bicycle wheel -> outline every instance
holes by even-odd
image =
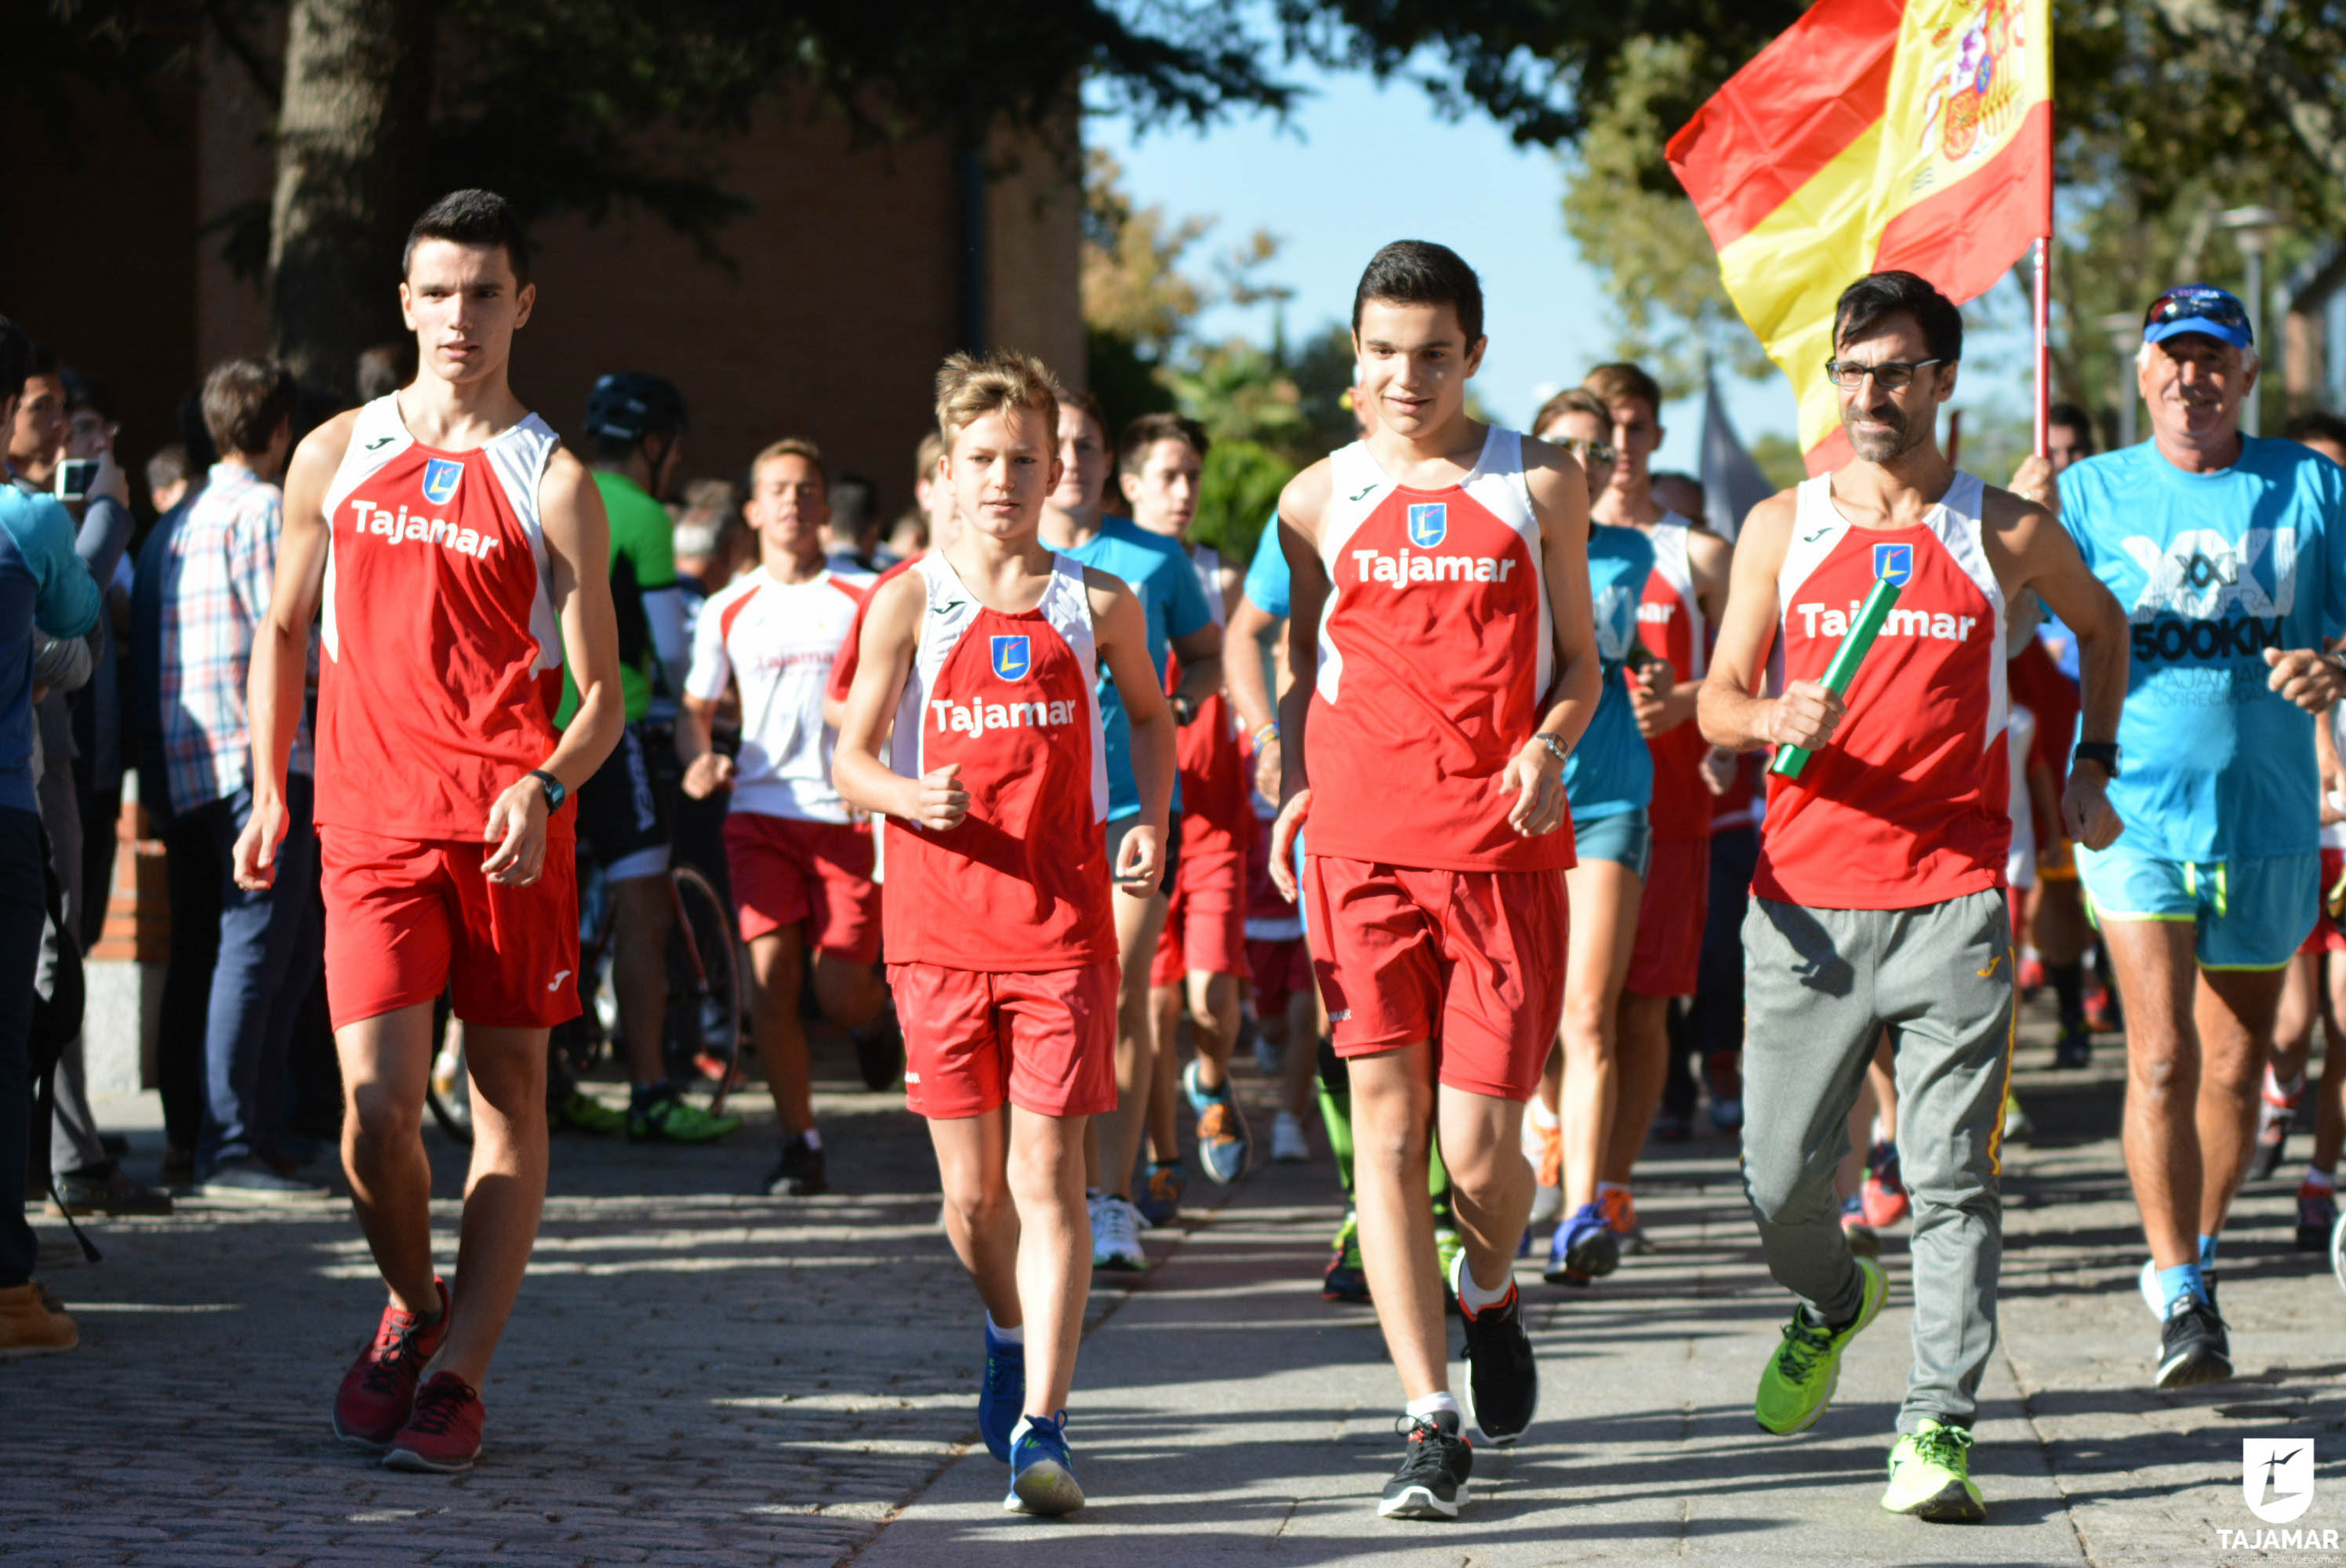
[[[675,918],[668,946],[668,1000],[665,1045],[669,1081],[703,1096],[711,1114],[721,1110],[728,1095],[745,1080],[740,1063],[740,993],[739,955],[730,913],[707,877],[692,866],[678,864],[670,871]]]
[[[448,997],[444,993],[434,1009],[435,1054],[426,1084],[426,1105],[437,1125],[451,1140],[468,1147],[474,1140],[469,1096],[470,1085],[461,1045],[447,1037],[447,1024],[452,1014]]]

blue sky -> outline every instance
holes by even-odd
[[[1381,87],[1364,74],[1329,76],[1300,69],[1290,74],[1314,90],[1284,127],[1265,115],[1227,122],[1205,131],[1158,129],[1136,138],[1128,121],[1099,115],[1086,121],[1086,144],[1108,150],[1123,167],[1127,188],[1138,204],[1163,206],[1172,217],[1217,216],[1220,223],[1191,255],[1201,262],[1263,228],[1282,240],[1281,252],[1263,276],[1296,289],[1286,320],[1292,338],[1345,318],[1359,270],[1379,246],[1395,238],[1429,238],[1453,246],[1477,269],[1484,287],[1489,350],[1475,387],[1494,415],[1517,423],[1528,420],[1546,393],[1610,357],[1616,336],[1609,300],[1566,232],[1560,207],[1565,173],[1555,153],[1518,147],[1485,117],[1443,121],[1417,87],[1399,81]],[[1731,416],[1747,443],[1761,433],[1794,433],[1795,412],[1788,386],[1776,377],[1723,383]],[[1964,402],[1994,400],[2025,410],[2027,386],[2009,334],[1983,334]],[[1700,431],[1698,401],[1664,410],[1668,436],[1656,467],[1694,467]],[[1271,307],[1217,308],[1199,325],[1204,336],[1270,339]],[[2016,294],[2001,301],[2006,319],[2025,320]]]

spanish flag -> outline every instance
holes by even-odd
[[[1821,0],[1731,78],[1669,141],[1666,155],[1717,245],[1726,290],[1799,395],[1800,440],[1812,474],[1848,459],[1834,390],[1825,375],[1835,299],[1846,285],[1869,270],[1906,270],[1924,277],[1958,303],[1983,294],[2051,228],[2052,126],[2049,0]]]

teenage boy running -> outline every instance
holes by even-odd
[[[1212,1180],[1226,1185],[1243,1174],[1251,1155],[1252,1138],[1231,1089],[1228,1065],[1240,1029],[1240,976],[1245,972],[1248,857],[1257,833],[1248,772],[1226,696],[1219,690],[1204,695],[1179,732],[1178,775],[1184,809],[1180,866],[1152,966],[1151,1003],[1158,1051],[1148,1128],[1158,1164],[1178,1163],[1171,1093],[1175,1076],[1172,1045],[1186,1006],[1198,1052],[1178,1078],[1197,1118],[1199,1163]],[[1118,443],[1118,485],[1138,527],[1182,544],[1197,512],[1208,439],[1198,423],[1177,413],[1151,413],[1132,422]],[[1241,590],[1239,573],[1209,546],[1188,544],[1187,550],[1217,626],[1225,627]]]
[[[576,1014],[577,916],[568,796],[611,754],[624,721],[605,510],[587,472],[510,390],[509,350],[535,304],[527,248],[510,204],[486,190],[444,196],[418,219],[406,242],[399,299],[421,361],[409,386],[329,422],[301,442],[290,468],[274,586],[249,676],[254,809],[234,850],[240,885],[267,887],[288,820],[285,778],[301,705],[311,618],[321,616],[314,807],[322,870],[328,997],[348,1102],[342,1156],[369,1247],[392,1295],[372,1343],[348,1372],[333,1405],[335,1431],[400,1470],[463,1471],[477,1456],[484,1418],[478,1389],[517,1295],[541,1212],[546,1170],[546,1081],[548,1027]],[[475,1134],[453,1290],[433,1271],[429,1166],[420,1134],[436,998],[453,983],[454,1014],[464,1023]],[[558,737],[551,721],[566,662],[583,699]]]
[[[1178,545],[1122,517],[1103,515],[1102,504],[1113,461],[1104,423],[1094,399],[1057,388],[1059,477],[1046,504],[1039,534],[1046,546],[1127,582],[1146,615],[1148,650],[1162,678],[1173,656],[1179,658],[1183,677],[1171,701],[1177,722],[1221,686],[1221,638],[1188,559]],[[1112,901],[1121,964],[1117,1058],[1117,1105],[1090,1128],[1087,1147],[1095,1265],[1114,1272],[1143,1272],[1148,1264],[1137,1237],[1144,1218],[1132,1200],[1134,1171],[1154,1083],[1156,1042],[1148,981],[1178,861],[1182,799],[1177,779],[1171,807],[1174,817],[1158,888],[1119,887]],[[1127,728],[1117,685],[1104,678],[1098,693],[1109,796],[1110,846],[1139,817],[1139,798],[1126,738]],[[1161,1162],[1151,1168],[1148,1194],[1153,1210],[1168,1217],[1178,1208],[1180,1167]]]
[[[750,496],[742,509],[758,539],[761,565],[709,598],[696,624],[692,661],[677,724],[677,752],[687,768],[682,788],[695,799],[730,790],[733,800],[722,831],[740,933],[750,952],[752,1028],[776,1105],[781,1143],[776,1165],[761,1184],[768,1196],[809,1196],[828,1191],[825,1154],[811,1106],[810,1063],[799,994],[810,946],[816,1000],[828,1018],[852,1030],[872,1023],[888,999],[879,972],[881,903],[871,829],[855,820],[831,780],[834,733],[825,720],[825,683],[873,578],[831,567],[822,545],[827,479],[819,451],[808,441],[787,439],[770,443],[752,461]],[[729,685],[740,693],[743,745],[739,761],[711,749],[711,724]]]
[[[1059,484],[1056,403],[1048,371],[1025,354],[951,357],[938,376],[938,414],[961,535],[873,591],[833,772],[847,802],[886,820],[886,947],[906,1045],[908,1105],[928,1119],[945,1194],[948,1233],[985,1307],[987,1362],[978,1415],[988,1449],[1012,1467],[1007,1509],[1056,1515],[1083,1505],[1065,1437],[1066,1410],[1087,1291],[1084,1125],[1117,1104],[1114,1056],[1118,975],[1107,830],[1108,792],[1097,683],[1103,668],[1123,701],[1139,808],[1116,840],[1115,881],[1148,890],[1160,880],[1176,746],[1141,605],[1119,579],[1053,552],[1037,538],[1044,497]]]
[[[1597,703],[1599,673],[1590,615],[1586,485],[1564,451],[1471,419],[1464,391],[1484,351],[1480,281],[1460,257],[1438,244],[1400,240],[1376,253],[1357,286],[1352,322],[1364,393],[1377,403],[1375,432],[1311,466],[1282,492],[1279,522],[1292,575],[1291,686],[1282,703],[1285,782],[1270,862],[1286,892],[1296,887],[1288,854],[1309,821],[1303,891],[1316,972],[1350,1078],[1362,1250],[1377,1312],[1405,1393],[1408,1452],[1379,1503],[1386,1517],[1454,1518],[1466,1495],[1472,1452],[1461,1429],[1470,1414],[1487,1441],[1512,1443],[1535,1415],[1538,1380],[1511,1270],[1532,1203],[1533,1174],[1519,1152],[1521,1122],[1559,1023],[1566,918],[1562,872],[1574,860],[1563,769]],[[1451,1395],[1432,1208],[1425,1196],[1430,1128],[1437,1118],[1464,1247],[1451,1275],[1466,1329],[1467,1410]]]

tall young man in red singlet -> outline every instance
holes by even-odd
[[[1698,712],[1708,739],[1738,750],[1796,745],[1813,752],[1799,779],[1771,778],[1754,892],[1745,925],[1744,1176],[1772,1276],[1801,1298],[1760,1381],[1754,1412],[1762,1429],[1785,1435],[1811,1426],[1831,1400],[1844,1346],[1880,1312],[1887,1284],[1873,1259],[1851,1254],[1833,1187],[1859,1084],[1885,1028],[1896,1049],[1902,1163],[1912,1198],[1913,1358],[1882,1506],[1932,1521],[1978,1522],[1984,1507],[1967,1470],[1977,1389],[1994,1343],[2002,1229],[1996,1162],[2014,1008],[2014,962],[2004,872],[2011,829],[2005,732],[2005,605],[2029,588],[2079,634],[2086,674],[2081,759],[2111,753],[2126,683],[2126,616],[2049,512],[1955,470],[1935,444],[1936,414],[1954,389],[1963,334],[1958,309],[1919,276],[1888,271],[1859,279],[1839,298],[1831,367],[1851,460],[1755,507],[1738,539],[1729,599]],[[1901,585],[1902,593],[1843,699],[1820,679],[1877,578]],[[2069,776],[2063,814],[2077,841],[2101,849],[2120,833],[2102,765],[2087,760]],[[1778,698],[1759,697],[1771,645],[1780,645],[1787,686]]]
[[[1084,1132],[1089,1117],[1115,1109],[1119,972],[1108,846],[1109,789],[1097,672],[1104,667],[1125,708],[1138,813],[1119,837],[1112,878],[1127,888],[1153,889],[1162,875],[1176,746],[1140,602],[1120,579],[1052,551],[1037,538],[1045,499],[1059,484],[1057,406],[1048,370],[1029,356],[1003,351],[949,359],[938,376],[938,417],[961,525],[959,537],[872,590],[833,771],[845,801],[884,820],[885,944],[905,1044],[907,1105],[928,1120],[945,1194],[947,1231],[984,1305],[986,1359],[978,1418],[987,1447],[1013,1471],[1006,1509],[1057,1515],[1083,1505],[1063,1429],[1089,1278]]]
[[[1632,704],[1652,755],[1654,771],[1648,867],[1618,1013],[1616,1111],[1600,1168],[1596,1201],[1626,1247],[1643,1244],[1628,1186],[1668,1079],[1669,1000],[1696,993],[1708,894],[1708,854],[1714,797],[1700,775],[1707,747],[1693,718],[1710,636],[1726,605],[1732,554],[1729,542],[1666,507],[1654,494],[1649,460],[1664,438],[1658,384],[1637,364],[1614,362],[1592,370],[1582,384],[1606,402],[1612,417],[1616,461],[1610,482],[1592,504],[1596,521],[1639,528],[1654,545],[1656,563],[1640,604],[1639,628],[1643,647],[1668,666],[1669,680],[1641,675],[1630,682]]]
[[[1469,1489],[1468,1416],[1495,1445],[1518,1439],[1536,1413],[1537,1376],[1511,1270],[1533,1199],[1533,1173],[1519,1151],[1522,1120],[1559,1023],[1566,920],[1562,871],[1573,862],[1564,762],[1595,711],[1600,688],[1587,567],[1588,498],[1581,470],[1565,451],[1471,419],[1464,392],[1484,350],[1479,280],[1448,248],[1408,239],[1379,250],[1359,281],[1352,318],[1362,392],[1377,407],[1373,433],[1312,465],[1282,492],[1278,522],[1291,572],[1290,687],[1282,701],[1285,799],[1273,832],[1272,873],[1292,895],[1294,836],[1309,827],[1303,891],[1317,977],[1350,1078],[1361,1248],[1378,1316],[1407,1398],[1408,1451],[1379,1503],[1385,1517],[1454,1518]],[[1429,1135],[1437,1117],[1463,1247],[1451,1276],[1467,1334],[1467,1410],[1450,1393],[1442,1291],[1427,1187]]]
[[[362,1228],[391,1294],[373,1342],[345,1376],[332,1410],[336,1433],[402,1470],[461,1471],[478,1454],[483,1421],[479,1388],[517,1294],[542,1208],[546,1166],[546,1067],[548,1028],[577,1013],[574,813],[563,802],[613,751],[624,719],[606,514],[591,476],[509,387],[509,351],[535,301],[525,243],[510,205],[486,190],[447,195],[419,218],[407,241],[400,298],[421,367],[411,385],[331,421],[302,441],[291,466],[273,594],[249,677],[256,805],[235,850],[240,882],[265,887],[285,825],[283,782],[302,698],[311,621],[321,616],[315,813],[323,874],[328,996],[348,1101],[342,1152]],[[465,1032],[476,1133],[453,1286],[434,1275],[429,1211],[431,1173],[420,1135],[436,998],[448,986]],[[552,722],[566,659],[582,702],[558,736]]]

